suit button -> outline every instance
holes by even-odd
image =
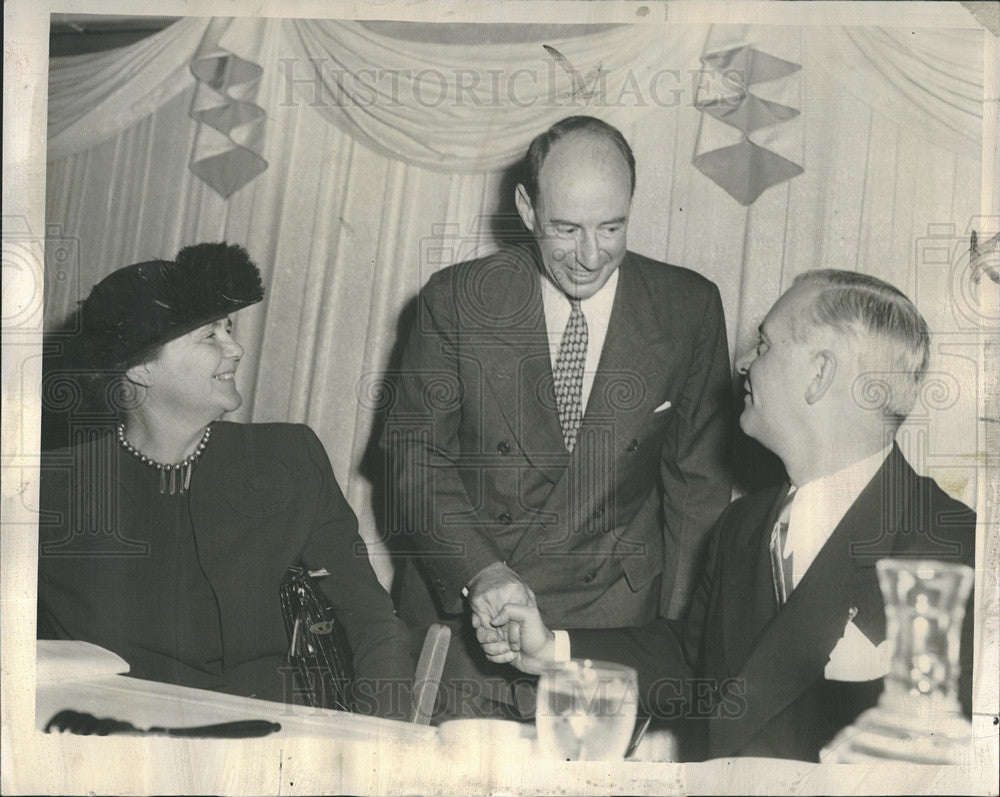
[[[593,513],[594,518],[599,518],[603,515],[604,511],[604,506],[598,506]]]
[[[500,454],[505,455],[510,452],[510,444],[506,441],[501,441],[497,444],[496,449]]]
[[[638,448],[638,440],[633,438],[626,447],[626,451],[630,453],[635,452]]]
[[[512,521],[512,517],[509,513],[505,512],[498,516],[499,522],[503,525],[509,525]]]
[[[585,575],[583,579],[585,583],[590,583],[594,581],[597,576],[597,571],[591,571]]]

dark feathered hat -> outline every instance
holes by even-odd
[[[199,327],[263,300],[263,289],[259,270],[241,246],[223,243],[201,243],[181,249],[174,261],[154,260],[127,266],[113,272],[94,287],[81,308],[80,354],[85,366],[97,370],[121,370],[136,364],[157,347]]]

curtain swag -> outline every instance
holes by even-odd
[[[190,169],[226,198],[268,167],[260,152],[272,109],[281,104],[308,107],[375,152],[409,164],[451,173],[485,173],[509,165],[522,154],[533,135],[571,113],[588,113],[622,126],[659,107],[696,105],[704,120],[693,164],[745,205],[761,191],[798,173],[794,128],[780,130],[800,109],[768,97],[768,87],[788,88],[801,68],[825,70],[860,100],[884,113],[902,128],[953,152],[964,152],[980,140],[982,80],[976,64],[966,62],[981,32],[807,27],[795,34],[798,59],[790,61],[776,55],[788,50],[789,28],[736,26],[621,26],[563,40],[480,46],[405,41],[377,33],[358,22],[335,20],[185,18],[144,41],[106,53],[52,59],[49,86],[49,160],[57,160],[93,147],[145,117],[194,83],[198,83],[190,114],[198,129]],[[704,91],[705,74],[742,76],[740,97],[711,96]],[[729,127],[731,135],[707,129],[708,122]],[[770,127],[766,142],[754,132]]]

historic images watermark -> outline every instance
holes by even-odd
[[[327,58],[279,58],[284,91],[281,106],[296,107],[304,103],[310,107],[347,106],[364,108],[381,107],[455,108],[498,107],[530,108],[535,107],[607,109],[620,108],[673,108],[694,104],[696,97],[712,96],[716,101],[738,106],[746,94],[744,71],[727,68],[625,70],[616,74],[599,66],[583,73],[554,47],[541,46],[539,64],[508,69],[382,69],[370,66],[353,71],[337,67]]]
[[[701,719],[737,720],[748,712],[746,679],[737,677],[719,678],[687,676],[683,677],[661,677],[639,687],[632,685],[626,687],[603,685],[597,688],[586,688],[581,684],[569,684],[575,704],[590,715],[615,716],[623,712],[631,713],[638,704],[656,720]],[[412,685],[415,693],[424,684],[395,679],[366,679],[343,685],[357,713],[382,716],[400,716],[408,706]],[[475,716],[481,710],[488,691],[481,680],[459,677],[450,680],[447,689],[438,690],[431,721],[454,716]],[[324,672],[317,670],[307,674],[308,683],[303,682],[301,672],[291,667],[283,667],[285,716],[292,716],[296,713],[291,706],[307,704],[316,697],[323,703]],[[510,681],[512,689],[520,685],[533,689],[537,683],[537,676],[519,674]],[[316,716],[324,716],[325,709],[316,706]]]

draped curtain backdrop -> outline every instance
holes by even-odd
[[[977,371],[954,268],[979,222],[982,77],[980,30],[723,26],[607,26],[585,33],[526,27],[515,42],[436,34],[449,26],[394,26],[342,21],[186,18],[136,45],[100,54],[53,59],[50,70],[47,211],[50,238],[67,243],[47,265],[46,324],[57,327],[97,280],[121,265],[157,257],[170,258],[186,243],[223,239],[244,244],[262,268],[268,293],[264,303],[236,315],[236,335],[248,349],[237,381],[246,400],[234,420],[306,422],[322,438],[384,582],[392,571],[378,539],[366,453],[379,405],[378,377],[391,361],[407,306],[433,271],[491,248],[513,225],[510,169],[535,134],[566,115],[588,112],[619,126],[634,147],[639,170],[628,244],[639,253],[697,270],[720,285],[733,352],[751,346],[763,314],[798,273],[818,266],[856,269],[889,280],[915,299],[937,337],[931,383],[900,439],[915,466],[971,505],[975,502]],[[756,199],[742,204],[703,168],[704,155],[746,140],[799,168],[774,177]],[[795,110],[746,134],[707,109],[725,98],[757,114],[778,105]],[[723,68],[767,61],[767,55],[801,67],[758,71],[765,81],[741,88],[739,75]],[[722,179],[735,167],[755,181],[756,161],[722,167]],[[740,47],[739,58],[717,55]]]

